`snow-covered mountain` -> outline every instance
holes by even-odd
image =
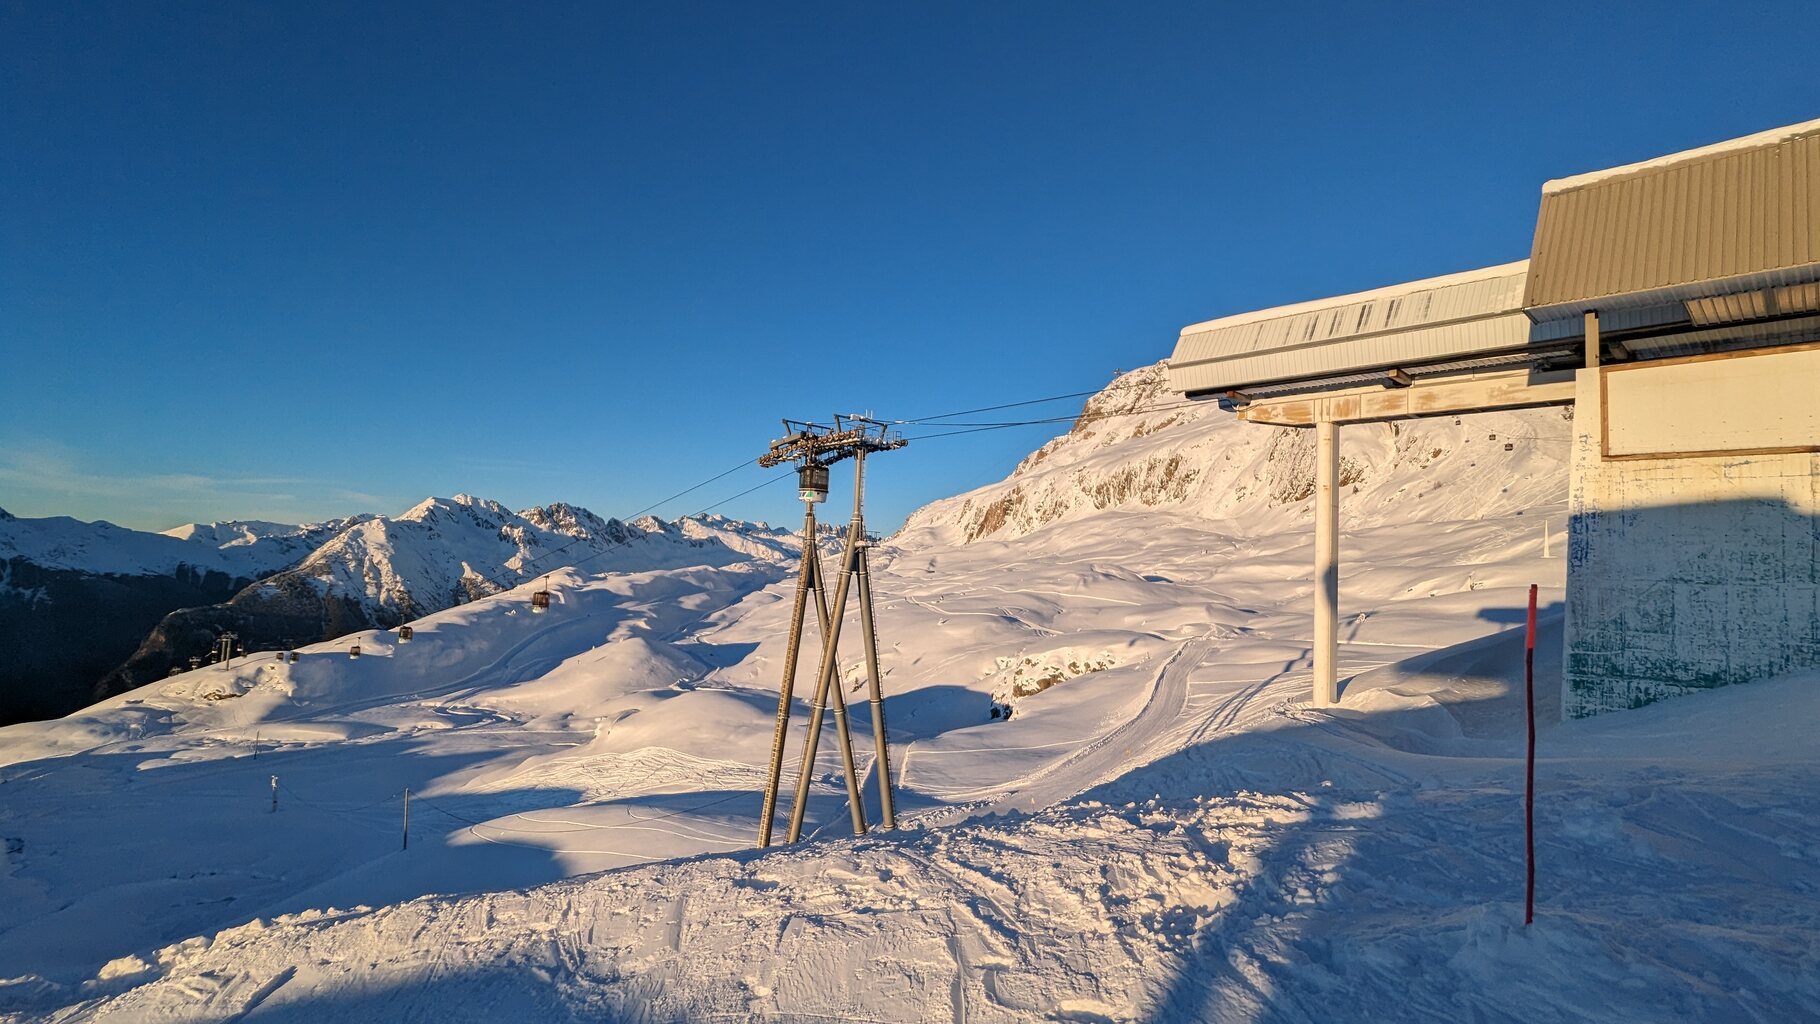
[[[516,513],[493,501],[458,493],[454,498],[429,498],[396,517],[377,516],[339,533],[290,569],[258,585],[248,600],[266,600],[305,584],[328,599],[359,608],[378,625],[392,625],[459,603],[488,595],[564,566],[584,564],[592,571],[642,570],[706,564],[718,566],[755,557],[770,560],[790,557],[791,533],[721,520],[719,530],[695,529],[647,516],[629,523],[600,517],[583,508],[560,503]],[[725,542],[737,536],[738,548]]]
[[[214,548],[225,562],[244,566],[248,571],[241,575],[257,577],[292,565],[332,537],[353,526],[373,518],[372,514],[361,514],[314,524],[293,525],[260,521],[229,521],[204,524],[190,523],[164,531],[161,535]]]
[[[106,692],[119,692],[164,676],[172,668],[208,651],[216,636],[228,629],[238,633],[249,650],[291,647],[374,627],[392,627],[457,604],[483,598],[566,566],[583,565],[591,571],[640,571],[698,565],[721,566],[752,560],[779,561],[791,558],[795,540],[789,531],[724,519],[671,523],[649,516],[625,523],[564,502],[515,512],[494,501],[459,493],[452,498],[431,497],[398,516],[368,516],[349,523],[291,566],[250,585],[219,604],[174,611],[149,632],[136,652],[104,682]]]
[[[0,561],[22,560],[44,570],[64,570],[107,576],[135,576],[220,573],[235,579],[254,579],[290,565],[334,535],[369,517],[357,516],[301,526],[253,521],[185,525],[160,533],[134,530],[103,521],[84,522],[67,517],[19,518],[0,510]]]
[[[1562,560],[1543,538],[1563,525],[1567,436],[1558,411],[1343,429],[1341,706],[1310,707],[1310,495],[1305,439],[1170,400],[1152,368],[1125,376],[1006,480],[923,508],[872,560],[900,829],[851,839],[838,744],[826,740],[810,774],[805,844],[753,852],[794,586],[781,559],[603,573],[587,562],[549,573],[550,614],[528,614],[550,545],[607,531],[571,511],[506,518],[485,503],[453,500],[364,530],[297,582],[383,611],[388,581],[459,587],[468,574],[411,560],[429,530],[522,584],[419,618],[410,646],[383,630],[305,647],[297,664],[261,656],[152,683],[61,720],[0,729],[0,1018],[104,1022],[458,1019],[1137,1021],[1802,1020],[1819,1018],[1820,819],[1809,806],[1820,783],[1820,682],[1811,675],[1685,698],[1622,715],[1558,722]],[[1541,587],[1538,922],[1523,925],[1523,606],[1531,583]],[[851,715],[868,817],[877,821],[870,715]],[[855,614],[838,664],[849,701],[862,700]],[[810,659],[798,674],[787,786],[802,752]]]
[[[1112,510],[1159,510],[1226,523],[1246,532],[1273,532],[1289,521],[1309,521],[1315,451],[1312,430],[1241,425],[1211,402],[1182,400],[1168,391],[1165,368],[1159,364],[1124,373],[1088,402],[1070,430],[1028,455],[1006,480],[928,505],[910,516],[899,536],[923,543],[969,543],[984,539],[1008,540]],[[1342,518],[1348,526],[1421,518],[1445,520],[1505,515],[1560,498],[1565,481],[1569,407],[1349,426],[1342,429]]]
[[[173,609],[221,602],[255,580],[289,565],[363,517],[299,526],[265,523],[193,524],[160,534],[62,517],[22,518],[0,511],[0,723],[65,714],[98,698],[97,683],[131,654],[158,622]]]

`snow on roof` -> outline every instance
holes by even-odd
[[[1170,361],[1172,388],[1185,392],[1217,391],[1284,381],[1320,378],[1394,366],[1406,366],[1518,349],[1528,342],[1529,321],[1522,311],[1528,261],[1516,262],[1388,286],[1372,290],[1227,316],[1184,327]]]
[[[1184,327],[1180,334],[1185,335],[1332,309],[1353,304],[1402,297],[1449,286],[1509,277],[1522,274],[1527,269],[1527,259],[1510,263],[1416,280],[1342,295],[1316,299],[1219,317]]]
[[[1651,171],[1718,155],[1775,145],[1820,132],[1820,118],[1632,163],[1547,181],[1542,188],[1545,195],[1567,191],[1634,174]]]

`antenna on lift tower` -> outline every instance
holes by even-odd
[[[882,825],[896,827],[873,614],[862,510],[865,455],[900,448],[908,444],[899,434],[867,416],[837,416],[835,427],[792,420],[783,421],[786,432],[757,462],[767,468],[794,461],[799,469],[799,497],[805,504],[802,561],[783,673],[776,728],[758,839],[759,848],[770,845],[808,596],[813,592],[823,640],[821,664],[786,841],[795,842],[800,836],[825,711],[832,695],[837,739],[842,756],[855,835],[867,832],[859,776],[854,761],[844,693],[838,683],[838,642],[851,582],[857,581],[880,790]],[[829,607],[819,554],[814,506],[828,498],[829,465],[851,457],[855,461],[854,506],[833,607]]]

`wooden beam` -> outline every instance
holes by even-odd
[[[1588,310],[1584,315],[1584,359],[1586,368],[1597,368],[1601,362],[1600,326],[1597,312]]]
[[[1286,426],[1312,426],[1322,418],[1338,423],[1369,422],[1572,403],[1575,387],[1571,370],[1543,375],[1520,369],[1417,382],[1407,387],[1373,387],[1276,399],[1257,399],[1237,413],[1245,421]]]

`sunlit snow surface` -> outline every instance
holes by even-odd
[[[0,1015],[23,1020],[1256,1020],[1792,1020],[1820,1016],[1820,818],[1807,806],[1820,786],[1820,677],[1767,682],[1542,730],[1539,923],[1522,929],[1521,614],[1528,583],[1542,584],[1544,712],[1557,700],[1566,430],[1556,410],[1346,431],[1359,476],[1347,494],[1341,708],[1308,708],[1310,517],[1289,483],[1300,450],[1215,412],[1167,410],[1103,421],[1052,445],[1008,482],[930,507],[873,557],[902,829],[852,840],[835,745],[823,743],[806,845],[752,852],[792,584],[777,562],[552,578],[552,613],[531,616],[528,587],[423,619],[410,646],[377,632],[308,648],[295,666],[262,659],[172,678],[60,721],[0,729]],[[863,700],[855,619],[841,658],[850,702]],[[869,773],[873,741],[861,705],[855,745]],[[413,790],[410,849],[400,850],[404,788]],[[1554,558],[1542,558],[1542,521],[1552,515]],[[1111,399],[1168,402],[1143,386]],[[1015,704],[1007,722],[987,718],[994,701]]]

